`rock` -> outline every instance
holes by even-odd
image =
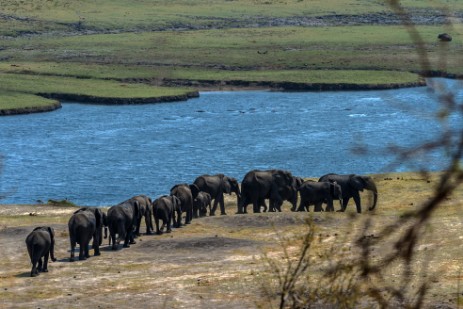
[[[442,33],[438,35],[438,38],[439,40],[444,42],[448,42],[452,41],[452,39],[451,35],[450,35],[446,33]]]

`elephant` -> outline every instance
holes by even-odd
[[[134,232],[136,228],[138,221],[140,217],[140,206],[138,201],[134,199],[129,199],[117,205],[110,207],[107,213],[106,218],[110,234],[112,245],[112,250],[117,250],[120,240],[124,240],[123,248],[130,247],[129,243],[131,244],[135,244],[134,236]],[[116,240],[116,234],[120,237]]]
[[[169,195],[165,195],[156,199],[153,203],[153,214],[156,227],[156,232],[158,235],[162,234],[165,227],[167,226],[166,232],[169,233],[171,232],[171,222],[173,221],[174,225],[176,225],[176,222],[181,220],[181,202],[179,198],[175,196]],[[162,227],[159,227],[159,220],[163,221]],[[177,212],[177,221],[175,218],[175,212]]]
[[[241,184],[241,199],[239,200],[237,213],[240,214],[247,213],[247,205],[251,203],[253,204],[253,213],[260,213],[260,207],[264,206],[264,211],[268,210],[264,200],[269,198],[270,204],[270,209],[279,208],[283,201],[292,190],[297,191],[291,172],[279,169],[262,171],[258,170],[252,170],[245,175]]]
[[[212,201],[210,194],[206,192],[200,191],[197,196],[194,200],[193,203],[193,207],[194,217],[198,219],[198,211],[199,213],[199,217],[203,217],[207,215],[207,209],[209,206],[209,212],[210,216],[212,214],[211,207],[211,199]]]
[[[28,252],[32,265],[31,273],[30,276],[33,277],[38,276],[40,272],[48,272],[48,262],[49,256],[54,263],[56,260],[54,253],[55,241],[55,235],[53,227],[36,227],[26,238],[25,242],[27,247]]]
[[[226,215],[224,203],[224,193],[231,194],[233,191],[237,196],[237,203],[239,203],[240,195],[240,190],[238,182],[235,178],[229,177],[222,174],[217,174],[215,175],[201,175],[195,179],[194,184],[198,186],[199,190],[210,194],[211,198],[214,202],[212,210],[210,215],[214,216],[218,204],[220,205],[221,215]]]
[[[68,226],[71,248],[70,262],[74,261],[74,252],[77,242],[80,246],[79,251],[79,260],[84,260],[90,257],[88,247],[91,239],[93,239],[92,247],[93,247],[95,256],[99,256],[100,252],[99,248],[102,243],[102,230],[104,221],[104,214],[100,209],[83,207],[76,211],[74,213],[68,221]]]
[[[341,186],[342,194],[342,207],[340,211],[343,212],[345,211],[350,198],[354,199],[358,213],[362,213],[361,205],[361,201],[359,192],[365,189],[373,192],[373,205],[369,209],[370,211],[375,209],[377,203],[378,195],[378,191],[375,183],[371,177],[353,174],[348,175],[328,174],[320,177],[319,182],[327,181],[330,182],[335,182]]]
[[[273,212],[277,211],[281,212],[281,206],[284,200],[289,201],[292,205],[291,209],[293,212],[296,208],[297,204],[298,190],[304,181],[304,179],[300,177],[294,176],[293,177],[291,185],[292,186],[286,186],[279,189],[279,194],[281,198],[282,199],[272,205],[270,205],[269,212]]]
[[[153,230],[154,230],[153,226],[152,217],[152,202],[151,198],[145,195],[138,195],[131,198],[134,199],[138,201],[140,206],[140,214],[135,233],[135,236],[140,236],[140,227],[143,216],[145,218],[146,232],[147,235],[151,235]]]
[[[197,186],[193,184],[189,185],[185,183],[186,184],[178,184],[171,188],[170,194],[179,198],[181,202],[181,211],[178,219],[176,225],[177,228],[181,226],[181,213],[184,212],[186,213],[185,224],[190,224],[193,217],[193,201],[196,197],[199,191],[200,191]]]
[[[335,182],[317,182],[308,180],[301,185],[298,190],[300,194],[300,203],[297,211],[309,211],[309,206],[314,204],[314,211],[316,212],[323,211],[322,204],[325,203],[327,204],[326,211],[334,211],[333,202],[335,198],[340,200],[340,204],[342,207],[342,190],[340,185]]]

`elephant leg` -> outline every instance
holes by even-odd
[[[242,214],[246,213],[246,209],[248,204],[246,197],[241,196],[243,197],[241,199],[238,203],[237,206],[237,210],[236,214]]]
[[[171,233],[172,232],[171,225],[171,224],[170,220],[165,220],[168,221],[162,224],[164,225],[162,226],[167,225],[167,229],[166,231],[167,233]]]
[[[84,260],[86,259],[86,255],[85,242],[81,241],[80,240],[79,247],[79,260]]]
[[[191,223],[193,216],[193,208],[191,207],[190,206],[186,213],[185,224],[191,224]]]
[[[131,233],[128,231],[126,234],[124,241],[123,247],[125,248],[129,248],[130,246],[131,243],[132,245]]]
[[[343,205],[341,210],[340,211],[340,212],[344,212],[345,211],[347,206],[350,199],[350,197],[347,197],[343,199]]]
[[[139,219],[137,219],[136,226],[135,236],[141,236],[140,232],[141,220],[142,220],[141,215]],[[145,219],[146,221],[146,217],[145,215]]]
[[[193,208],[193,218],[199,218],[199,209],[198,204],[194,203]]]
[[[44,272],[48,272],[48,266],[49,252],[47,252],[43,258],[44,259],[42,269],[41,271]]]
[[[253,213],[260,213],[260,204],[258,200],[254,200],[253,203]]]
[[[135,239],[134,228],[131,228],[133,229],[128,232],[129,239],[129,243],[132,244],[136,244],[136,241],[133,239]]]
[[[219,201],[221,213],[221,215],[226,215],[225,207],[224,203],[224,199],[223,194],[219,197],[220,200]]]
[[[180,228],[181,226],[182,211],[181,210],[177,212],[177,228]]]
[[[260,200],[259,206],[259,210],[260,212],[260,208],[263,207],[263,212],[268,212],[266,211],[270,208],[268,207],[267,206],[265,202],[265,199],[261,199],[263,200]]]
[[[36,269],[37,273],[42,271],[43,269],[43,264],[42,257],[39,257],[37,261],[37,267]]]
[[[75,251],[74,253],[76,245],[76,244],[75,240],[71,239],[70,243],[71,242],[70,262],[73,262],[75,257]]]
[[[89,248],[90,238],[89,240],[85,242],[87,243],[84,248],[85,250],[84,249],[85,254],[85,258],[89,258],[90,257],[89,252]]]
[[[361,201],[359,193],[357,191],[357,194],[354,194],[353,197],[354,201],[356,205],[357,213],[361,213],[362,212],[361,205]]]
[[[150,222],[151,220],[151,215],[146,215],[145,218],[146,230],[146,234],[148,235],[152,234],[151,229],[152,223]]]
[[[38,263],[34,262],[32,264],[31,272],[30,276],[33,277],[37,276],[39,273],[37,269],[37,265],[36,264]]]
[[[271,199],[269,201],[269,207],[268,211],[271,212],[275,212],[276,210],[276,206],[274,206],[278,203],[277,202]],[[264,211],[265,213],[265,210]]]
[[[211,213],[210,212],[210,216],[214,216],[217,209],[218,203],[219,203],[218,198],[215,198],[214,201]]]
[[[323,211],[322,204],[322,202],[316,202],[314,205],[314,210],[315,212],[319,212]]]
[[[332,212],[334,211],[333,200],[330,198],[328,198],[327,201],[326,211],[328,212]]]
[[[162,233],[162,226],[160,230],[159,223],[159,218],[157,217],[155,218],[156,234],[161,235]]]
[[[306,201],[302,199],[301,200],[299,206],[296,211],[298,212],[302,212],[305,211],[305,207]],[[294,211],[293,209],[292,211]]]
[[[95,235],[93,237],[93,241],[92,246],[94,250],[94,256],[98,256],[102,253],[100,253],[99,244],[100,244],[99,237]]]
[[[116,239],[116,235],[115,231],[111,231],[110,229],[110,242],[112,242],[112,248],[110,249],[115,250],[117,250],[118,244],[118,243]]]

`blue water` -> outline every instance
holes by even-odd
[[[0,175],[0,194],[7,194],[1,203],[34,203],[38,200],[67,199],[81,205],[99,206],[115,204],[141,192],[154,197],[167,193],[174,184],[184,182],[190,183],[201,174],[223,173],[241,180],[246,172],[252,169],[282,168],[292,171],[294,175],[318,177],[328,172],[361,174],[425,169],[440,170],[446,167],[447,159],[443,152],[415,156],[409,161],[397,160],[397,153],[389,150],[390,146],[408,148],[431,140],[441,132],[442,123],[436,120],[439,104],[434,94],[425,87],[382,91],[286,93],[264,91],[202,92],[199,98],[185,102],[131,106],[104,106],[63,102],[63,108],[55,112],[4,117],[0,117],[0,153],[3,157],[3,169]],[[445,123],[454,128],[461,128],[463,122],[460,114],[451,116]],[[461,104],[463,95],[460,91],[457,98]]]

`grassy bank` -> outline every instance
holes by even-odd
[[[25,2],[3,1],[0,17],[0,34],[2,38],[0,48],[0,72],[17,74],[12,79],[15,84],[5,83],[0,86],[3,90],[28,94],[49,93],[49,86],[30,75],[49,75],[53,93],[76,94],[71,85],[86,84],[80,91],[82,96],[104,96],[108,101],[115,98],[163,96],[165,92],[184,92],[189,90],[176,90],[143,86],[129,86],[122,92],[119,83],[151,83],[157,87],[187,85],[215,87],[227,82],[238,86],[256,83],[268,87],[284,88],[284,83],[297,83],[297,89],[304,89],[305,84],[340,85],[339,89],[353,85],[365,85],[367,89],[380,85],[405,86],[418,83],[421,68],[414,44],[401,24],[388,24],[395,15],[381,2],[345,0],[327,1],[257,1],[245,0],[223,1],[157,1],[153,3],[102,0],[97,4],[85,1],[75,3],[63,0]],[[452,12],[458,17],[463,8],[459,1],[431,2],[401,1],[402,5],[419,24],[417,30],[423,39],[432,70],[457,75],[463,74],[461,31],[461,24],[445,25],[441,20],[425,24],[435,16]],[[450,32],[453,37],[453,42],[444,44],[438,42],[437,33]],[[20,104],[27,105],[32,101],[25,96]],[[0,109],[6,109],[6,98],[0,101]],[[92,86],[75,78],[89,78]],[[68,79],[53,79],[54,76],[66,76]],[[116,83],[112,84],[104,79],[115,79]]]
[[[315,236],[310,252],[309,276],[304,284],[308,293],[315,288],[328,289],[334,286],[319,286],[323,272],[331,263],[361,256],[356,242],[363,233],[374,238],[385,225],[395,222],[407,211],[419,208],[432,194],[437,182],[437,173],[428,178],[418,173],[373,175],[380,194],[376,211],[357,215],[352,200],[345,213],[291,213],[289,205],[284,204],[282,213],[235,215],[236,201],[234,196],[226,196],[227,216],[207,217],[193,220],[192,224],[160,236],[142,235],[136,245],[114,252],[104,243],[101,256],[93,257],[86,261],[69,262],[69,244],[67,222],[75,208],[45,205],[0,205],[0,285],[2,306],[62,308],[75,305],[91,307],[120,305],[126,307],[128,298],[132,307],[159,307],[180,308],[186,306],[197,308],[268,308],[276,305],[278,289],[277,271],[269,262],[283,268],[288,255],[293,261],[297,257],[301,236],[308,232],[308,227],[303,221],[310,217],[314,224]],[[390,269],[382,285],[406,286],[406,297],[414,298],[421,283],[425,281],[429,283],[423,307],[435,307],[456,308],[461,302],[461,290],[459,270],[462,260],[461,240],[463,193],[460,189],[437,210],[421,235],[408,273],[399,265]],[[53,225],[57,236],[56,254],[58,261],[49,265],[50,273],[43,273],[37,278],[29,278],[30,267],[24,240],[34,226]],[[371,252],[371,257],[375,262],[385,256],[404,227],[398,226],[388,239],[376,245]],[[357,307],[374,307],[366,295],[350,293],[350,301],[358,300]],[[368,195],[362,195],[362,201],[368,204]],[[371,220],[366,229],[367,220]],[[376,280],[370,284],[379,284]]]

